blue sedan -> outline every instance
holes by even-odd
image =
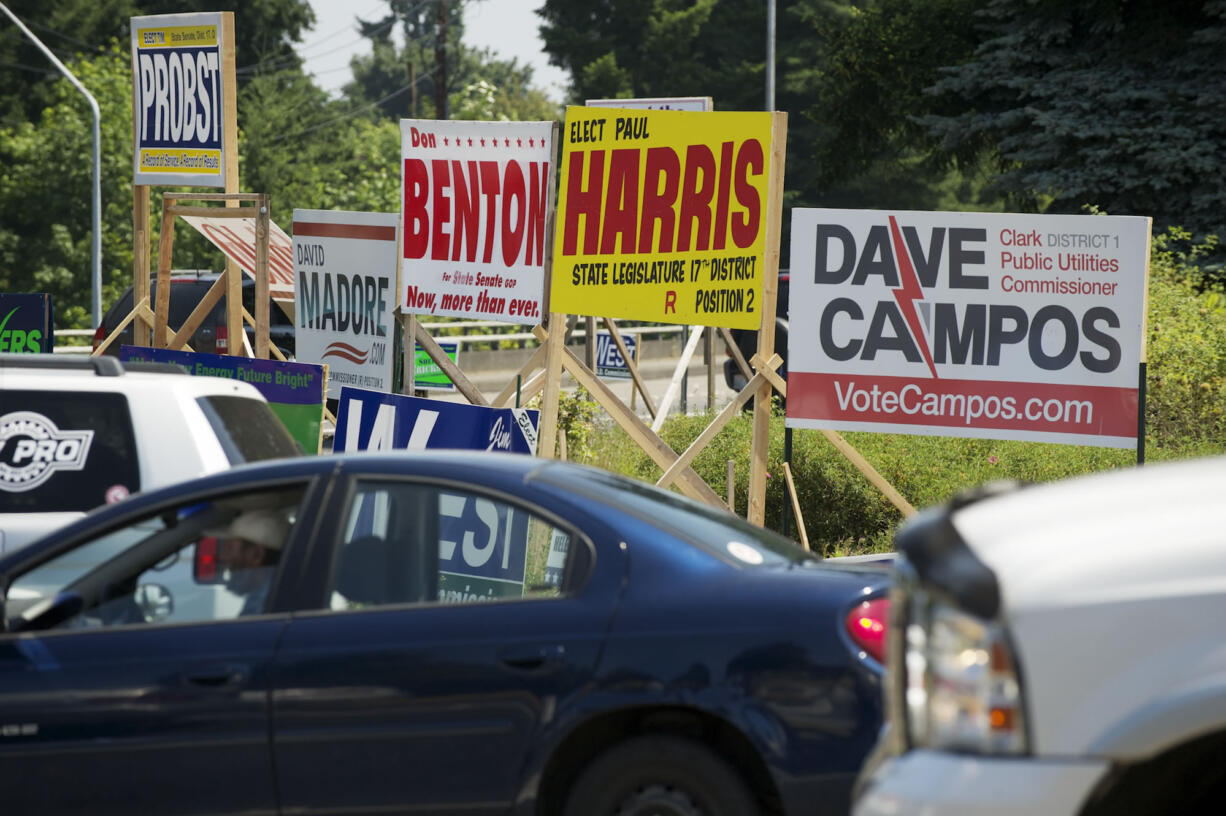
[[[374,813],[737,816],[845,813],[851,783],[881,723],[879,656],[887,613],[887,573],[872,565],[823,562],[759,527],[665,491],[600,470],[514,454],[424,453],[300,458],[253,465],[131,497],[0,560],[4,610],[0,644],[0,780],[5,812],[52,814],[370,814]]]

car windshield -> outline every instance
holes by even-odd
[[[643,482],[600,471],[587,470],[583,479],[592,489],[583,492],[611,507],[627,511],[690,542],[722,559],[743,567],[775,567],[816,560],[815,556],[788,539],[725,512],[688,498]],[[570,488],[583,490],[583,484],[573,478],[573,473],[552,472],[547,468],[537,472],[542,480]]]
[[[207,396],[196,400],[216,433],[229,461],[233,465],[267,459],[300,455],[302,450],[267,404],[261,401],[236,396]]]

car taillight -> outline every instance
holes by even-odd
[[[881,663],[885,663],[885,647],[887,626],[889,618],[890,602],[888,598],[878,598],[860,603],[849,612],[845,621],[846,628],[853,642],[865,652]]]
[[[107,333],[105,326],[99,325],[94,334],[92,346],[92,351],[96,351],[102,342],[106,339]]]
[[[228,327],[224,325],[218,325],[216,329],[215,338],[215,347],[217,352],[220,353],[228,351]]]
[[[208,536],[202,538],[197,542],[195,554],[193,574],[197,582],[204,583],[211,583],[217,581],[219,568],[218,553],[219,546],[217,537]]]

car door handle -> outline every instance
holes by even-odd
[[[500,661],[513,668],[527,670],[537,669],[562,662],[565,657],[565,647],[559,644],[547,645],[513,646],[502,650],[497,654]]]
[[[249,669],[246,665],[234,664],[219,665],[204,667],[200,669],[186,672],[184,676],[187,683],[192,685],[213,688],[226,688],[240,685],[246,680],[249,674]]]

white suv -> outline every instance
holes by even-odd
[[[888,658],[887,725],[858,785],[855,816],[915,816],[1193,814],[1221,812],[1226,794],[1226,535],[1226,457],[1144,467],[1035,487],[925,511],[900,530]]]
[[[301,454],[298,447],[262,397],[251,385],[221,378],[188,376],[179,366],[145,363],[123,363],[112,357],[74,357],[50,355],[0,354],[0,554],[9,552],[103,504],[116,502],[135,492],[229,468],[241,462]]]

